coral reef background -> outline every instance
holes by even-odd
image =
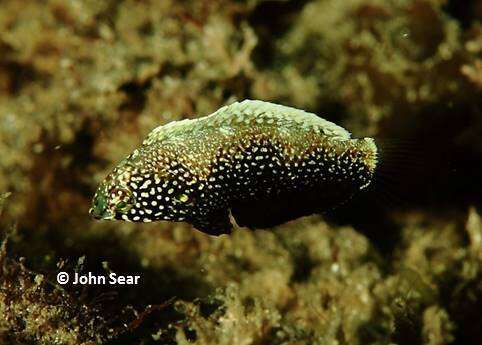
[[[360,0],[264,1],[260,0],[64,1],[2,0],[0,8],[0,318],[0,344],[479,344],[482,337],[482,60],[482,0]],[[357,200],[325,216],[300,219],[269,231],[238,229],[230,236],[209,237],[182,223],[134,224],[92,221],[87,213],[96,184],[156,126],[182,118],[208,114],[222,105],[247,98],[260,99],[306,109],[345,126],[356,135],[414,139],[420,149],[442,158],[443,164],[423,160],[423,169],[438,172],[403,193],[404,203],[388,207],[375,200]],[[139,286],[59,286],[54,278],[59,271],[141,274]]]

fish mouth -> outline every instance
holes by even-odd
[[[110,207],[107,199],[104,192],[100,191],[100,192],[96,193],[94,197],[92,202],[92,206],[89,211],[90,215],[94,218],[100,220],[110,220],[115,218],[115,211]]]
[[[115,218],[115,213],[108,209],[101,213],[96,213],[94,208],[90,208],[89,210],[89,214],[95,219],[100,220],[111,220]]]

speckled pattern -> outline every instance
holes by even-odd
[[[102,219],[116,219],[139,222],[149,222],[158,220],[187,221],[200,230],[215,235],[229,232],[233,229],[229,218],[230,212],[239,225],[254,228],[266,228],[303,216],[324,211],[349,199],[355,192],[364,188],[370,184],[377,165],[377,148],[372,138],[351,139],[348,131],[311,113],[289,107],[261,101],[244,100],[221,108],[211,115],[192,120],[173,122],[155,129],[150,133],[141,146],[119,164],[100,185],[94,197],[91,213],[94,217]]]

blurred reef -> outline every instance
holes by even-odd
[[[404,344],[477,344],[482,338],[482,11],[481,0],[314,0],[310,1],[216,0],[184,1],[2,0],[0,8],[0,296],[0,344]],[[424,169],[439,170],[437,176],[409,191],[404,207],[388,208],[358,200],[325,217],[311,217],[292,222],[270,231],[236,230],[231,236],[209,237],[181,223],[134,224],[92,221],[87,213],[96,184],[155,127],[173,120],[208,114],[222,105],[247,98],[266,100],[309,110],[346,127],[357,136],[412,139],[448,162],[441,167],[427,160]],[[126,287],[58,285],[55,280],[58,271],[140,274],[142,285]]]

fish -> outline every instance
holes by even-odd
[[[204,117],[174,121],[156,128],[149,133],[140,146],[118,164],[99,185],[93,198],[90,213],[95,219],[140,222],[167,221],[188,223],[200,231],[215,236],[232,233],[235,225],[252,229],[270,228],[301,217],[326,212],[348,201],[357,193],[367,188],[372,182],[379,163],[379,151],[374,138],[367,137],[356,139],[345,129],[313,113],[287,106],[258,100],[245,100],[227,105]]]

